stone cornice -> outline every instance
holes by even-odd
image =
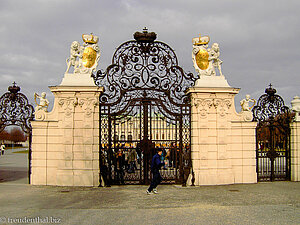
[[[53,93],[58,92],[101,92],[99,93],[103,92],[104,87],[92,86],[49,86],[49,88]]]
[[[238,94],[240,90],[240,88],[224,87],[213,87],[215,88],[207,87],[192,87],[187,90],[187,93],[211,93],[209,94],[216,93],[225,93],[234,94]]]

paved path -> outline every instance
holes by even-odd
[[[64,187],[42,186],[31,186],[26,183],[27,179],[23,173],[27,173],[26,168],[26,162],[21,163],[26,159],[26,154],[12,153],[10,157],[16,156],[15,160],[19,165],[13,164],[14,158],[4,161],[5,157],[0,159],[0,224],[21,224],[31,219],[40,220],[40,224],[47,219],[54,224],[94,224],[185,224],[300,224],[300,182],[282,182],[236,185],[189,187],[183,187],[175,185],[159,185],[159,195],[145,195],[146,186],[139,185],[129,186],[115,186],[108,188]],[[3,177],[4,171],[8,171],[13,177],[7,178],[8,173]]]
[[[0,184],[4,182],[7,182],[19,184],[27,184],[28,182],[28,154],[20,153],[16,153],[22,151],[27,150],[27,148],[15,148],[9,149],[8,147],[5,151],[4,155],[0,155]]]

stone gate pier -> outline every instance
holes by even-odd
[[[200,78],[196,82],[195,86],[188,90],[191,98],[191,112],[192,116],[191,120],[192,134],[191,146],[195,185],[212,185],[242,183],[257,183],[255,146],[256,146],[255,130],[257,123],[252,121],[252,116],[250,104],[256,100],[244,99],[243,110],[240,114],[235,111],[234,96],[239,93],[239,88],[231,88],[221,70],[222,61],[220,57],[219,43],[213,43],[210,49],[208,46],[210,39],[209,35],[201,37],[200,34],[198,38],[193,38],[193,46],[192,57],[195,69],[198,73]]]
[[[237,113],[235,109],[234,99],[235,95],[239,93],[239,89],[230,87],[224,77],[204,77],[202,81],[200,77],[195,87],[188,89],[191,96],[192,112],[192,161],[195,177],[195,185],[212,185],[242,183],[257,183],[256,166],[255,143],[255,128],[257,123],[252,121],[251,114],[243,113]]]
[[[84,186],[99,186],[99,180],[99,96],[103,89],[95,85],[91,75],[97,66],[100,55],[97,36],[91,35],[83,35],[84,46],[80,46],[79,42],[75,41],[71,44],[70,57],[67,61],[67,69],[60,85],[49,87],[55,97],[53,109],[50,113],[46,110],[37,110],[35,113],[35,121],[32,122],[32,165],[31,184],[36,185]],[[80,52],[81,57],[76,58]],[[71,67],[75,70],[70,72]]]
[[[97,103],[102,89],[95,86],[73,86],[61,85],[49,87],[55,98],[53,111],[49,113],[40,110],[36,115],[36,121],[32,122],[33,133],[32,150],[32,169],[31,180],[33,185],[38,185],[83,186],[98,186],[99,182],[99,110]]]

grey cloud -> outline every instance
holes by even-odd
[[[173,0],[154,0],[150,1],[126,0],[79,1],[63,0],[56,1],[34,0],[21,1],[3,0],[0,4],[0,33],[1,37],[0,48],[0,90],[2,94],[14,80],[21,86],[22,90],[32,96],[34,92],[46,91],[50,96],[49,85],[56,85],[60,83],[66,68],[65,61],[69,54],[69,47],[73,40],[81,41],[81,34],[92,32],[100,37],[101,56],[98,69],[105,69],[111,62],[112,55],[117,47],[122,43],[133,38],[132,34],[145,26],[158,34],[158,39],[168,44],[175,49],[180,64],[185,70],[195,73],[191,58],[191,40],[200,33],[211,37],[211,42],[218,42],[220,46],[223,71],[228,81],[232,86],[241,88],[240,94],[236,98],[236,106],[247,92],[257,99],[263,93],[265,88],[269,83],[273,83],[279,94],[283,96],[288,105],[294,95],[300,95],[300,81],[298,71],[298,67],[300,56],[300,46],[298,42],[300,22],[300,17],[298,11],[300,3],[294,0],[288,1],[241,1],[229,0],[225,1]]]

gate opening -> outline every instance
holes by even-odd
[[[263,181],[290,180],[291,178],[290,132],[290,123],[292,120],[294,115],[290,111],[288,107],[284,105],[282,97],[276,94],[276,91],[270,83],[270,87],[266,89],[264,94],[260,97],[257,104],[253,109],[254,120],[259,122],[256,128],[256,151],[257,181]]]
[[[111,64],[103,74],[100,69],[94,77],[96,85],[104,87],[104,91],[100,98],[100,149],[99,154],[100,170],[107,167],[108,183],[113,184],[149,184],[151,179],[150,164],[156,148],[162,148],[164,157],[168,164],[161,171],[164,183],[179,183],[184,185],[191,171],[191,151],[190,147],[191,135],[191,121],[190,100],[185,91],[194,84],[197,78],[191,73],[187,73],[179,66],[175,52],[166,44],[155,40],[157,35],[153,32],[149,33],[145,28],[143,32],[136,32],[134,36],[135,40],[128,41],[119,46],[114,55]]]
[[[30,185],[31,165],[31,154],[32,132],[31,121],[35,120],[34,119],[34,110],[33,106],[29,103],[28,99],[24,94],[19,92],[21,90],[19,86],[16,86],[16,84],[14,81],[13,86],[8,86],[8,92],[4,93],[0,98],[0,131],[2,131],[6,128],[10,126],[15,126],[21,128],[22,130],[28,137],[29,146],[28,147],[28,180]]]

